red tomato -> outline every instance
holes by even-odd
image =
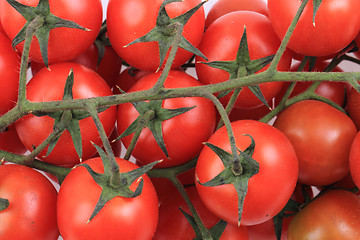
[[[137,0],[133,1],[123,0],[110,0],[108,5],[107,14],[108,35],[114,49],[125,62],[138,69],[150,71],[156,71],[159,67],[159,53],[158,44],[155,42],[137,43],[124,48],[124,46],[148,33],[151,29],[155,27],[158,13],[163,0],[156,0],[152,1],[144,0]],[[200,8],[190,19],[184,27],[183,35],[190,43],[196,47],[200,42],[204,32],[205,16],[203,8]],[[166,5],[166,11],[170,18],[174,18],[182,14],[201,3],[201,0],[184,0],[180,2],[174,2]],[[193,54],[184,50],[179,48],[174,62],[172,68],[176,68],[187,62]]]
[[[310,239],[314,240],[337,239],[351,240],[360,238],[360,198],[355,194],[345,190],[330,190],[309,204],[293,217],[292,221],[290,223],[288,231],[288,240],[297,240]]]
[[[150,240],[155,232],[158,220],[158,201],[156,192],[148,176],[143,174],[142,178],[144,184],[140,195],[134,198],[115,197],[105,204],[98,214],[88,223],[90,217],[101,194],[101,189],[83,166],[78,166],[69,173],[62,184],[59,191],[57,211],[58,213],[58,222],[60,233],[64,239],[112,239],[135,240]],[[83,162],[88,164],[95,172],[103,173],[103,166],[101,158],[93,158]],[[117,159],[121,172],[128,172],[138,168],[135,164],[120,158]],[[140,181],[136,180],[129,188],[134,192]]]
[[[126,92],[139,80],[143,77],[150,73],[152,73],[151,72],[139,70],[132,67],[128,67],[124,71],[123,70],[117,78],[115,84],[115,86],[113,90],[114,94],[119,94],[120,92],[119,88],[124,91]]]
[[[350,88],[349,92],[348,90],[347,93],[347,110],[348,114],[350,117],[354,122],[358,130],[360,130],[360,93],[355,90],[354,88]]]
[[[287,46],[295,52],[307,56],[326,56],[334,54],[338,52],[344,48],[354,40],[360,29],[360,16],[357,11],[360,7],[360,2],[357,0],[343,0],[340,2],[337,0],[327,0],[322,2],[316,14],[314,23],[313,20],[313,1],[310,0],[304,10]],[[269,14],[274,30],[282,40],[302,1],[294,0],[268,0],[268,6]]]
[[[340,106],[344,106],[345,102],[345,89],[346,83],[342,82],[324,81],[316,88],[315,93],[321,96],[331,100],[338,104]],[[297,82],[290,96],[293,97],[298,95],[308,89],[313,82],[307,81],[305,82]],[[285,93],[290,84],[291,83],[285,83],[282,88],[282,89],[275,99],[275,104],[278,105]],[[312,72],[320,72],[324,71],[328,63],[324,62],[320,62],[316,61],[315,67],[312,70]],[[290,71],[297,71],[301,63],[297,63],[291,67]],[[336,67],[332,72],[343,72],[342,68]],[[309,66],[308,63],[305,67],[305,70],[308,72]]]
[[[92,70],[75,63],[57,63],[49,66],[50,70],[46,68],[43,69],[31,79],[27,86],[27,99],[34,102],[62,100],[64,88],[67,77],[71,69],[73,69],[74,75],[74,80],[73,93],[74,99],[95,97],[112,95],[112,91],[103,79]],[[16,123],[16,129],[21,140],[30,151],[33,146],[37,146],[47,138],[49,134],[53,131],[54,119],[48,116],[39,117],[29,114]],[[47,147],[37,156],[41,159],[52,164],[61,165],[72,166],[80,162],[80,160],[76,152],[69,132],[66,130],[61,136],[53,151],[46,157]],[[97,152],[91,141],[96,144],[102,146],[97,129],[91,117],[79,120],[82,141],[83,154],[82,161],[91,157]],[[110,135],[115,125],[116,117],[116,107],[114,106],[98,114],[108,136]]]
[[[90,29],[92,31],[86,31],[78,29],[64,28],[58,28],[51,30],[49,38],[48,55],[49,63],[53,63],[63,61],[67,61],[73,59],[87,49],[93,43],[97,36],[102,23],[102,4],[100,0],[78,0],[75,2],[71,0],[50,0],[49,3],[51,13],[56,16],[68,20],[73,21],[83,27]],[[15,37],[25,24],[25,20],[10,4],[5,1],[1,1],[1,21],[6,32],[9,38],[12,39]],[[39,62],[43,62],[40,52],[39,45],[37,39],[34,37],[30,53],[30,59]],[[20,0],[18,2],[29,6],[36,7],[40,0]],[[16,47],[21,53],[23,48],[23,42]]]
[[[358,48],[360,49],[359,45],[360,47],[360,35],[359,33],[355,40],[355,42]],[[360,58],[360,51],[359,49],[356,53],[355,51],[355,55],[359,58]]]
[[[347,115],[327,104],[316,100],[305,100],[292,105],[279,114],[273,125],[283,132],[290,140],[294,147],[298,157],[299,163],[299,182],[308,185],[313,185],[318,186],[331,184],[346,176],[349,171],[349,152],[351,144],[357,132],[355,125]]]
[[[231,61],[235,60],[238,50],[243,31],[245,25],[246,29],[250,58],[254,60],[275,54],[280,45],[280,41],[272,29],[269,18],[259,13],[247,11],[239,11],[226,14],[215,21],[207,30],[198,49],[211,61]],[[196,72],[200,81],[205,84],[211,84],[223,82],[229,79],[230,74],[224,70],[211,67],[200,62],[207,62],[200,57],[196,57]],[[261,106],[262,102],[251,92],[249,88],[245,87],[240,93],[235,104],[235,108],[253,108]],[[268,101],[274,97],[280,90],[283,84],[282,82],[270,82],[259,85],[265,98]],[[286,51],[277,69],[283,71],[289,70],[291,63],[291,54]],[[223,98],[227,103],[230,94]],[[268,67],[265,67],[259,71],[263,71]]]
[[[2,34],[6,34],[4,29],[1,23],[1,21],[0,22],[0,33]],[[0,19],[1,20],[1,17]]]
[[[20,165],[11,164],[0,166],[0,197],[9,200],[9,206],[4,210],[0,211],[0,220],[1,224],[0,233],[0,239],[10,239],[14,240],[33,239],[45,239],[54,240],[58,239],[59,233],[57,225],[56,205],[57,203],[57,191],[44,175],[28,167]]]
[[[13,153],[22,155],[26,153],[28,151],[27,150],[19,138],[19,137],[16,131],[15,124],[13,124],[9,126],[2,132],[0,132],[0,149],[3,150]]]
[[[260,172],[250,178],[248,184],[248,189],[244,203],[241,221],[241,225],[255,225],[267,221],[281,211],[290,197],[295,187],[298,176],[298,161],[293,147],[285,135],[270,125],[260,122],[252,120],[241,120],[232,123],[235,138],[237,147],[244,151],[250,144],[250,137],[243,135],[248,134],[252,136],[255,142],[255,150],[252,158],[259,163]],[[237,195],[234,186],[229,184],[213,187],[205,187],[196,182],[196,185],[200,196],[205,205],[215,214],[229,223],[237,225],[238,219],[238,212]],[[209,147],[204,147],[200,154],[196,168],[196,174],[200,182],[204,183],[212,179],[220,173],[224,168],[223,162],[220,159]],[[227,132],[225,127],[222,127],[212,135],[208,142],[213,144],[228,152],[230,151],[230,146]]]
[[[87,50],[75,58],[70,61],[81,64],[96,71],[108,84],[112,89],[115,85],[115,82],[118,75],[120,73],[122,62],[120,58],[116,53],[111,46],[105,46],[105,52],[103,58],[98,66],[98,60],[99,56],[98,49],[95,44],[92,44]],[[32,61],[31,66],[32,74],[34,75],[40,70],[46,66],[42,63]]]
[[[4,35],[0,33],[0,76],[1,74],[0,88],[6,90],[1,92],[0,99],[0,115],[2,115],[15,106],[17,99],[19,79],[20,57],[12,48],[10,40]]]
[[[203,147],[202,143],[208,139],[214,131],[215,125],[215,108],[211,101],[198,97],[190,97],[186,98],[164,99],[162,107],[166,109],[172,109],[197,106],[185,113],[170,119],[162,122],[162,132],[165,144],[169,155],[169,160],[161,150],[151,132],[147,127],[143,129],[132,153],[133,157],[144,164],[163,159],[163,161],[154,167],[169,167],[178,165],[186,162],[197,156]],[[177,88],[197,86],[201,85],[195,78],[181,71],[171,70],[164,84],[165,88]],[[117,125],[119,134],[123,133],[138,116],[138,112],[131,103],[127,103],[118,105]],[[132,92],[149,89],[154,86],[162,72],[148,74],[135,84],[128,92]],[[132,139],[133,134],[121,139],[127,149]]]
[[[255,225],[249,226],[248,227],[249,235],[251,240],[277,240],[275,233],[273,219],[270,219],[263,223]],[[287,240],[287,230],[290,223],[291,218],[284,218],[283,221],[282,229],[281,240]]]
[[[230,12],[242,10],[245,10],[257,12],[262,14],[268,16],[267,3],[263,0],[236,0],[238,1],[230,0],[219,0],[214,3],[210,9],[206,18],[205,25],[206,29],[213,22],[218,18]]]
[[[350,153],[349,161],[350,163],[350,170],[351,176],[354,182],[359,189],[360,183],[360,163],[359,165],[360,157],[360,134],[358,133],[355,138],[351,146]]]
[[[180,209],[191,215],[190,211],[181,195],[176,191],[169,192],[169,196],[163,201],[159,208],[159,220],[157,229],[153,239],[156,240],[165,240],[169,239],[176,240],[186,240],[195,238],[195,232],[188,221],[180,210]],[[220,219],[217,217],[206,208],[202,202],[196,190],[195,186],[191,186],[186,188],[187,193],[191,201],[205,226],[209,229],[215,225]],[[229,240],[234,239],[243,240],[249,240],[247,227],[243,226],[239,227],[229,224],[228,224],[219,240]]]

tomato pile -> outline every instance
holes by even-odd
[[[105,17],[101,0],[2,0],[0,6],[0,148],[0,239],[38,239],[42,240],[119,239],[129,240],[172,239],[184,240],[197,239],[215,240],[246,239],[254,240],[279,239],[360,239],[360,70],[360,15],[356,11],[360,6],[359,0],[267,0],[218,0],[207,9],[209,2],[200,0],[109,0]],[[352,72],[343,69],[344,63],[354,64]]]

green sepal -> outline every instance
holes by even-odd
[[[195,240],[200,239],[202,239],[201,234],[201,232],[193,216],[189,214],[180,208],[179,209],[185,217],[193,229],[195,233],[196,238],[195,239]]]
[[[8,199],[0,198],[0,212],[8,208],[9,204],[9,200]]]
[[[179,2],[182,0],[165,0],[161,5],[159,10],[157,19],[155,27],[143,36],[131,42],[124,47],[126,47],[136,43],[145,42],[158,42],[159,50],[159,56],[160,60],[159,64],[159,68],[162,66],[168,51],[172,45],[176,36],[176,26],[180,25],[183,27],[197,10],[206,2],[202,2],[196,6],[185,13],[179,16],[174,18],[170,18],[165,10],[165,6],[170,3],[175,2]],[[179,47],[188,51],[205,59],[208,59],[182,35],[179,45]]]
[[[71,136],[73,143],[73,144],[81,162],[83,152],[82,149],[82,139],[80,129],[79,121],[75,119],[72,119],[72,120],[68,126],[67,125],[67,130],[68,130]]]
[[[263,68],[270,63],[273,59],[275,55],[266,56],[266,57],[254,60],[251,60],[250,57],[247,39],[246,27],[244,27],[243,35],[242,35],[237,53],[235,60],[231,61],[222,61],[202,62],[202,63],[214,68],[220,69],[225,71],[230,74],[229,80],[235,79],[241,77],[247,76],[255,73]],[[249,86],[249,88],[258,99],[265,105],[270,108],[265,98],[260,89],[259,85],[255,85],[253,86]],[[223,97],[232,91],[226,91],[220,93],[218,97],[219,98]]]
[[[294,215],[299,211],[300,207],[300,203],[299,203],[292,199],[289,199],[289,200],[283,209],[275,216],[273,218],[274,229],[277,240],[281,240],[282,230],[283,218],[288,217],[290,217]]]
[[[138,118],[132,123],[130,125],[116,140],[120,139],[134,133],[140,124],[144,124],[143,127],[147,127],[152,133],[157,143],[168,159],[169,157],[168,152],[165,145],[162,132],[162,122],[187,112],[196,107],[195,106],[191,107],[187,107],[174,109],[166,109],[162,108],[163,100],[152,100],[148,102],[138,102],[132,103],[135,108],[139,113]],[[154,117],[142,122],[143,117],[150,111],[154,111]]]
[[[12,46],[14,47],[20,43],[25,40],[26,30],[28,26],[35,18],[39,16],[44,19],[44,24],[35,30],[35,35],[38,40],[40,47],[41,54],[44,62],[45,66],[48,67],[48,43],[49,35],[51,30],[56,28],[63,27],[79,29],[88,31],[89,30],[72,21],[62,19],[52,14],[50,11],[49,0],[40,0],[37,6],[33,7],[22,4],[14,0],[5,0],[13,7],[25,18],[26,22],[23,27],[15,37],[12,42]]]
[[[253,153],[255,148],[255,140],[249,135],[243,134],[251,138],[251,143],[244,151],[238,150],[240,154],[238,159],[232,154],[210,143],[204,143],[213,151],[214,151],[223,163],[225,168],[225,169],[212,179],[207,182],[203,183],[198,181],[200,185],[207,187],[211,187],[220,186],[226,184],[231,184],[235,187],[238,197],[238,225],[240,225],[241,218],[245,197],[247,193],[248,186],[248,182],[250,178],[259,172],[259,165],[257,161],[252,158]],[[238,172],[239,163],[240,165],[241,172]]]
[[[315,26],[315,18],[318,10],[322,2],[322,0],[313,0],[313,17],[312,21],[314,26]]]
[[[112,187],[110,183],[112,175],[110,162],[105,152],[97,144],[93,144],[97,150],[102,161],[104,168],[104,172],[103,174],[95,172],[89,165],[85,163],[77,165],[76,167],[82,166],[86,168],[89,173],[96,183],[101,187],[102,191],[100,195],[99,199],[88,221],[88,223],[99,213],[106,203],[115,197],[135,198],[135,197],[139,196],[142,192],[144,181],[141,176],[145,174],[159,162],[159,161],[154,162],[143,166],[129,172],[121,173],[120,186],[117,188]],[[136,181],[140,181],[135,191],[130,190],[130,185]]]

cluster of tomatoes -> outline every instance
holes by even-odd
[[[281,239],[360,239],[360,200],[357,193],[360,183],[360,93],[346,81],[298,82],[270,81],[227,92],[212,90],[203,86],[220,83],[262,72],[267,70],[298,10],[305,1],[291,0],[218,0],[205,16],[202,0],[110,0],[107,9],[106,22],[103,23],[103,7],[100,0],[5,0],[0,2],[0,87],[0,117],[28,107],[27,102],[18,104],[19,80],[25,76],[21,69],[24,41],[13,47],[11,41],[25,34],[23,27],[31,25],[37,14],[42,15],[44,22],[35,32],[29,53],[28,81],[26,85],[26,98],[30,103],[53,102],[74,102],[79,99],[91,99],[83,108],[29,111],[0,132],[0,155],[4,156],[0,168],[0,239],[58,239],[60,235],[64,239],[216,239],[275,239],[281,235]],[[360,8],[359,0],[341,0],[315,1],[309,0],[276,67],[279,72],[312,71],[342,72],[340,59],[359,63],[360,15],[353,11]],[[59,185],[51,175],[28,167],[39,160],[54,172],[67,169],[67,175]],[[160,96],[155,99],[132,100],[131,94],[152,89]],[[107,98],[106,108],[99,108],[96,118],[88,112],[91,103]],[[182,87],[188,96],[162,99],[161,94]],[[39,150],[36,159],[18,164],[8,164],[13,156],[19,159]],[[219,122],[227,104],[233,104],[229,117],[231,123],[222,126]],[[103,131],[112,144],[112,154],[99,149],[104,146]],[[155,167],[148,174],[134,175],[154,162]],[[67,23],[59,19],[75,22],[84,29],[63,27]],[[270,124],[260,121],[278,110]],[[59,137],[51,136],[65,123],[64,130]],[[176,55],[169,54],[177,41]],[[42,148],[42,143],[50,138],[50,143]],[[114,167],[120,169],[120,175],[114,174]],[[45,51],[43,39],[49,40]],[[130,100],[120,104],[122,97]],[[48,57],[44,65],[44,51]],[[181,27],[181,37],[176,33]],[[211,98],[213,92],[219,99]]]

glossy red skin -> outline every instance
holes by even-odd
[[[150,240],[154,234],[157,225],[158,217],[158,201],[155,189],[147,175],[142,176],[144,183],[142,193],[138,196],[134,198],[130,198],[116,197],[110,200],[91,221],[87,223],[99,199],[101,192],[101,188],[96,183],[84,167],[78,166],[69,173],[62,184],[59,191],[57,211],[58,213],[58,222],[60,233],[64,239],[113,239],[136,240]],[[120,158],[116,158],[121,172],[127,172],[139,168],[135,164]],[[88,164],[96,172],[103,173],[103,166],[100,158],[93,158],[83,162]],[[134,192],[140,181],[137,180],[131,185],[130,189]]]
[[[156,240],[165,240],[169,239],[178,240],[183,240],[194,239],[196,236],[194,231],[190,224],[180,210],[180,209],[191,215],[190,211],[184,200],[177,190],[175,188],[162,203],[159,208],[159,220],[157,229],[153,239]],[[186,187],[186,191],[191,201],[204,224],[209,229],[214,226],[220,219],[207,209],[200,199],[195,186]],[[247,227],[243,226],[239,227],[229,224],[228,224],[219,240],[229,240],[233,239],[242,240],[249,240]]]
[[[262,14],[268,16],[267,3],[263,0],[236,0],[238,1],[230,0],[218,0],[213,4],[208,13],[206,19],[205,23],[205,27],[208,28],[208,26],[218,18],[230,12],[244,10],[257,12]]]
[[[110,0],[107,9],[107,19],[108,35],[114,49],[125,62],[138,69],[150,71],[156,71],[159,67],[159,53],[158,44],[155,42],[137,43],[127,47],[124,46],[148,33],[155,26],[158,12],[163,0],[155,0],[151,1],[145,0]],[[200,42],[203,36],[205,21],[205,15],[203,6],[193,15],[184,27],[183,36],[196,47]],[[184,1],[171,3],[166,6],[166,11],[170,18],[176,17],[184,13],[199,4],[201,0],[182,0]],[[172,66],[173,69],[177,68],[188,61],[193,54],[184,50],[179,48],[174,62]]]
[[[360,9],[360,2],[356,0],[345,0],[340,2],[336,0],[332,0],[324,1],[320,6],[317,12],[315,20],[315,27],[313,24],[313,1],[310,0],[304,10],[287,46],[289,48],[295,52],[307,56],[326,56],[334,54],[340,51],[353,41],[359,32],[360,28],[360,16],[355,9]],[[282,40],[302,1],[294,0],[268,0],[268,6],[269,14],[274,30]]]
[[[167,158],[156,142],[151,132],[147,127],[143,129],[132,153],[132,156],[144,164],[163,159],[163,161],[155,166],[159,168],[170,167],[182,164],[189,161],[198,155],[203,147],[203,142],[207,140],[213,132],[215,127],[215,109],[213,103],[206,99],[197,97],[190,97],[186,98],[181,98],[167,99],[163,101],[163,108],[172,109],[184,107],[196,107],[185,113],[168,120],[163,121],[162,126],[162,131],[165,143],[170,159]],[[202,85],[193,77],[181,71],[171,70],[164,84],[165,88],[178,88],[196,86]],[[138,113],[131,103],[127,103],[118,105],[117,126],[120,134],[138,117]],[[150,74],[144,77],[133,86],[128,92],[132,92],[149,89],[154,86],[161,73],[161,72]],[[133,134],[121,139],[126,149],[129,145]]]
[[[275,54],[280,45],[280,41],[272,29],[269,18],[259,13],[248,11],[238,11],[229,13],[217,19],[206,31],[202,41],[199,46],[199,50],[211,61],[233,61],[236,57],[243,31],[244,25],[246,28],[250,58],[254,60]],[[211,84],[223,82],[229,79],[230,74],[226,71],[208,66],[202,63],[207,61],[199,57],[196,57],[196,72],[200,82],[204,84]],[[254,108],[263,105],[261,101],[245,86],[236,100],[234,107],[239,108]],[[270,82],[259,85],[265,98],[268,101],[274,97],[280,90],[283,84],[282,82]],[[286,71],[290,69],[292,58],[290,53],[286,51],[278,67],[278,71]],[[227,102],[230,97],[226,96],[222,101]],[[264,71],[269,66],[267,66],[259,71]]]
[[[45,176],[31,168],[20,165],[10,164],[0,166],[0,194],[1,198],[8,199],[10,203],[9,207],[0,212],[0,220],[1,224],[0,233],[0,239],[7,239],[18,240],[29,239],[45,239],[54,240],[58,239],[59,233],[57,225],[56,209],[57,199],[57,191]]]
[[[0,149],[3,150],[13,153],[22,155],[26,153],[28,151],[23,144],[19,138],[19,137],[16,131],[15,124],[13,124],[9,126],[2,132],[0,132]]]
[[[321,96],[333,101],[340,106],[344,106],[345,102],[346,95],[345,93],[346,83],[342,82],[322,81],[315,91],[315,92]],[[313,82],[307,81],[305,82],[297,82],[290,96],[293,97],[298,95],[308,89]],[[280,93],[276,96],[275,100],[275,104],[278,105],[285,93],[290,84],[291,83],[285,83],[282,88]],[[328,63],[324,62],[319,62],[317,61],[314,68],[313,68],[312,72],[322,72],[326,68]],[[301,63],[297,63],[291,67],[291,71],[297,71]],[[336,67],[332,72],[344,72],[340,67]],[[307,63],[304,70],[308,71],[309,67]]]
[[[355,138],[351,146],[350,153],[349,161],[350,163],[350,171],[352,179],[358,188],[359,188],[360,184],[360,163],[359,165],[360,157],[360,134],[358,133]]]
[[[354,88],[350,88],[349,92],[348,90],[347,93],[347,112],[348,114],[355,124],[358,130],[360,130],[360,93],[355,90]]]
[[[288,231],[288,240],[309,239],[315,240],[332,239],[338,239],[351,240],[360,238],[360,201],[359,197],[355,194],[345,190],[330,190],[312,202],[295,215],[290,223]]]
[[[292,105],[279,114],[273,125],[282,131],[290,140],[294,147],[298,157],[299,163],[299,182],[308,185],[318,186],[331,184],[341,179],[347,175],[349,171],[349,153],[351,144],[357,132],[355,125],[347,115],[327,104],[316,100],[305,100]]]
[[[112,95],[112,91],[105,81],[94,71],[76,63],[59,63],[50,65],[50,71],[44,68],[30,80],[27,86],[27,98],[31,101],[35,102],[61,100],[63,96],[63,91],[67,77],[72,68],[74,72],[74,82],[73,91],[74,99],[95,97]],[[49,134],[53,131],[54,119],[48,116],[38,117],[30,114],[25,116],[21,120],[16,122],[16,129],[21,140],[30,151],[33,145],[37,146],[48,137]],[[69,132],[66,130],[61,136],[57,144],[51,153],[46,158],[47,147],[37,156],[42,160],[53,164],[60,165],[72,166],[80,162],[80,160],[76,152]],[[86,160],[95,154],[96,150],[91,141],[97,145],[102,146],[97,129],[91,117],[80,120],[80,129],[82,137],[82,141],[83,153],[82,160]],[[116,107],[114,106],[98,114],[108,136],[110,135],[115,125],[116,117]]]
[[[119,88],[124,91],[126,92],[138,81],[143,77],[152,72],[147,71],[144,71],[132,68],[133,67],[128,67],[120,73],[116,80],[114,89],[113,90],[114,94],[118,94],[121,93],[119,89]]]
[[[1,20],[0,23],[0,33],[5,34],[6,34],[4,29],[1,23]],[[1,19],[1,18],[0,17],[0,19]]]
[[[290,142],[282,132],[267,124],[253,120],[241,120],[232,123],[235,138],[237,147],[244,151],[250,144],[250,138],[242,134],[248,134],[253,137],[256,145],[253,157],[259,164],[260,168],[259,173],[249,179],[247,195],[245,197],[241,221],[241,225],[253,225],[262,223],[270,219],[282,210],[290,197],[295,187],[298,176],[298,164],[295,152]],[[232,224],[237,225],[238,221],[238,212],[237,195],[233,185],[228,184],[214,187],[205,187],[196,182],[196,185],[200,196],[206,206],[215,214],[219,217]],[[196,174],[202,184],[212,179],[224,169],[224,165],[217,155],[209,147],[205,147],[200,154],[196,168]],[[207,141],[229,152],[231,151],[226,129],[222,127]]]
[[[0,73],[1,77],[0,86],[1,89],[6,89],[6,91],[2,91],[2,93],[0,96],[0,115],[4,114],[13,107],[15,106],[17,99],[19,79],[20,58],[18,54],[14,51],[11,45],[11,41],[4,35],[0,33]]]
[[[78,29],[62,28],[56,28],[50,32],[48,50],[48,55],[49,63],[67,61],[71,60],[89,48],[96,38],[100,29],[102,22],[102,4],[100,0],[79,0],[75,2],[71,0],[50,0],[49,3],[51,13],[58,17],[78,23],[81,26],[89,29],[92,31],[86,31]],[[1,21],[9,38],[13,39],[25,24],[25,19],[13,8],[5,1],[1,1]],[[34,37],[30,53],[30,59],[39,62],[43,62],[42,59],[37,39]],[[38,4],[39,0],[21,0],[17,2],[34,7]],[[19,52],[22,52],[23,46],[23,42],[16,47]]]

